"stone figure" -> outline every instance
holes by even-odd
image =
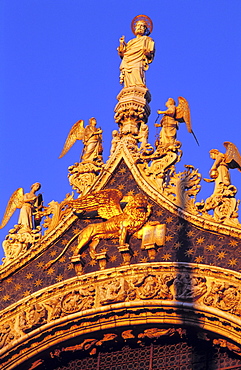
[[[82,162],[91,162],[102,161],[102,154],[103,150],[102,145],[102,132],[101,128],[96,128],[96,119],[93,117],[89,119],[89,124],[84,128],[84,121],[82,120],[77,121],[72,127],[65,142],[64,146],[59,158],[62,158],[69,150],[74,144],[78,140],[82,140],[84,145],[83,151],[81,156]]]
[[[18,223],[21,227],[19,230],[20,232],[30,231],[40,225],[39,224],[41,219],[40,214],[42,207],[42,194],[36,195],[36,192],[41,188],[41,184],[37,182],[32,185],[29,193],[24,193],[23,188],[17,189],[12,195],[7,205],[6,209],[0,228],[2,228],[6,225],[16,209],[21,208],[19,216]]]
[[[148,16],[141,15],[134,18],[132,22],[132,30],[136,38],[132,39],[127,44],[123,35],[120,39],[120,44],[118,48],[117,47],[118,53],[122,60],[120,67],[120,83],[123,84],[124,82],[124,87],[139,86],[146,87],[145,78],[145,71],[149,69],[149,64],[153,61],[154,57],[155,50],[154,45],[154,41],[148,36],[151,32],[153,27],[152,22]]]
[[[206,211],[214,210],[214,214],[213,216],[216,221],[221,222],[234,224],[238,224],[238,216],[237,211],[238,207],[238,203],[235,198],[237,191],[236,187],[231,184],[229,169],[237,168],[241,173],[241,157],[237,148],[232,142],[224,142],[223,144],[227,150],[224,154],[215,149],[210,150],[210,156],[214,161],[214,162],[209,172],[211,179],[203,179],[207,182],[215,182],[214,190],[213,193],[205,202],[197,203],[197,206],[204,216],[211,217]]]
[[[163,114],[163,118],[161,120],[160,124],[155,123],[155,127],[162,127],[159,139],[156,145],[161,147],[166,148],[176,143],[177,131],[179,127],[179,122],[185,122],[189,133],[193,133],[191,125],[190,111],[188,103],[186,99],[182,97],[178,98],[179,103],[177,107],[173,98],[169,98],[166,103],[167,110],[163,111],[159,110],[156,112],[159,114]]]
[[[147,124],[143,122],[141,122],[139,133],[139,134],[136,138],[139,140],[141,144],[139,149],[140,151],[144,149],[145,149],[148,144],[148,141],[149,129]]]
[[[118,143],[120,140],[121,136],[119,132],[117,130],[113,130],[112,133],[112,137],[111,146],[110,155],[112,155],[114,153]]]

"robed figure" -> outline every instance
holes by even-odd
[[[126,43],[123,35],[120,39],[120,45],[117,50],[122,60],[120,67],[120,83],[123,84],[124,82],[124,87],[140,86],[144,87],[146,86],[145,79],[145,71],[149,69],[149,64],[153,61],[155,52],[154,43],[153,39],[148,36],[152,29],[152,21],[146,16],[138,16],[133,19],[132,24],[132,30],[136,37],[127,43]]]

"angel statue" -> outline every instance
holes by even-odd
[[[16,209],[19,208],[21,209],[19,214],[18,225],[20,225],[20,232],[29,232],[39,226],[41,218],[40,213],[42,206],[43,201],[41,194],[36,195],[35,193],[41,188],[41,184],[37,182],[32,185],[29,193],[24,193],[23,188],[18,188],[12,195],[8,202],[2,222],[0,228],[3,228],[8,222]]]
[[[223,144],[226,149],[226,153],[221,153],[219,150],[215,149],[210,150],[210,156],[214,161],[214,162],[209,172],[211,179],[203,179],[207,182],[215,182],[215,185],[213,193],[205,202],[197,203],[198,208],[203,212],[206,212],[210,210],[214,210],[214,216],[215,220],[220,221],[227,223],[238,223],[237,217],[238,217],[237,211],[238,203],[235,198],[237,191],[236,187],[231,184],[231,180],[230,176],[229,169],[237,168],[241,173],[241,157],[239,152],[237,148],[233,143],[227,141],[223,143]]]
[[[173,98],[169,98],[166,103],[167,110],[163,111],[159,110],[156,112],[159,114],[163,114],[163,118],[161,120],[160,124],[155,123],[155,127],[162,127],[159,138],[158,143],[161,147],[167,148],[167,147],[176,143],[177,131],[179,127],[179,123],[185,122],[188,132],[193,134],[196,141],[198,142],[192,130],[190,112],[189,105],[186,99],[182,97],[178,97],[178,101],[179,103],[177,107],[175,102]]]
[[[82,162],[91,162],[102,161],[102,154],[103,150],[102,145],[102,132],[101,128],[96,128],[96,123],[97,123],[96,119],[93,117],[89,119],[89,124],[84,128],[84,121],[82,120],[77,121],[72,127],[65,142],[64,146],[59,158],[62,158],[69,150],[74,144],[78,140],[82,140],[84,145],[83,151],[81,156]]]
[[[153,26],[152,22],[150,18],[144,15],[137,15],[132,21],[131,27],[133,32],[136,37],[127,43],[125,41],[124,35],[119,39],[120,43],[119,47],[117,49],[118,53],[122,60],[120,67],[120,83],[123,84],[124,82],[124,87],[139,86],[145,87],[145,71],[149,69],[149,64],[153,61],[155,52],[154,41],[148,35],[152,32]]]

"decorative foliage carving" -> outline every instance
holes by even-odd
[[[70,210],[65,207],[69,204],[67,203],[73,199],[73,195],[67,194],[65,199],[60,203],[59,203],[55,201],[51,201],[48,205],[48,207],[44,207],[44,211],[40,214],[45,217],[43,225],[45,229],[46,228],[45,234],[49,233],[50,232],[55,229],[58,224],[69,214]],[[51,217],[49,216],[52,215]]]
[[[239,289],[235,286],[228,283],[220,283],[212,282],[211,288],[208,294],[203,300],[203,301],[206,305],[215,307],[224,311],[228,311],[232,313],[238,313],[240,316],[240,310],[238,307],[240,303],[240,293]]]
[[[32,246],[32,247],[40,241],[42,237],[40,231],[41,229],[39,225],[36,229],[25,231],[21,231],[22,228],[20,224],[14,226],[14,228],[9,230],[9,232],[6,236],[2,244],[6,256],[2,259],[5,266],[10,263],[14,260],[18,258],[22,255]]]
[[[182,172],[177,173],[173,171],[172,175],[170,177],[168,184],[164,188],[163,194],[168,197],[171,201],[179,207],[185,210],[194,214],[198,213],[195,206],[196,194],[200,191],[201,187],[200,183],[201,179],[201,174],[193,166],[189,165],[185,165],[186,170]]]
[[[78,193],[83,195],[86,194],[96,179],[100,172],[102,167],[103,162],[92,162],[86,163],[80,162],[82,163],[76,163],[68,168],[69,172],[68,176],[70,184],[74,190]]]
[[[119,302],[123,301],[127,298],[128,290],[128,284],[125,279],[121,278],[122,279],[114,279],[102,285],[100,285],[99,290],[99,295],[100,303],[104,305],[107,304]]]
[[[26,311],[22,311],[19,316],[19,324],[18,329],[25,333],[26,333],[34,329],[35,328],[44,324],[47,322],[47,311],[43,304],[32,304]]]
[[[138,288],[136,291],[136,296],[141,299],[172,299],[172,295],[169,288],[171,284],[171,281],[173,281],[173,276],[167,275],[163,275],[163,277],[161,278],[154,275],[149,275],[138,278],[137,278],[133,280],[133,285]]]
[[[88,286],[90,287],[81,288],[77,290],[73,291],[69,293],[64,296],[61,302],[61,305],[62,313],[67,314],[73,313],[79,311],[89,309],[93,306],[94,302],[95,290],[94,286]]]
[[[118,102],[115,108],[115,121],[119,127],[120,136],[134,135],[142,141],[145,138],[142,136],[148,136],[148,128],[144,125],[147,121],[150,114],[150,110],[149,103],[151,99],[151,96],[147,88],[138,86],[123,88],[117,97]]]

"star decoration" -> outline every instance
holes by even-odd
[[[173,221],[173,217],[170,216],[166,218],[166,223],[171,223]]]
[[[180,249],[181,245],[181,243],[179,242],[177,242],[173,245],[174,249],[178,249],[176,250]]]
[[[23,297],[26,297],[30,295],[31,293],[31,291],[30,290],[26,290],[23,294]]]
[[[28,273],[25,275],[26,279],[31,279],[33,277],[33,273]]]
[[[47,272],[47,275],[52,275],[55,271],[56,270],[52,267],[50,267]]]
[[[61,245],[65,246],[65,244],[66,246],[69,240],[68,239],[64,239],[61,241]]]
[[[17,291],[21,289],[22,288],[22,284],[19,283],[14,286],[14,290]]]
[[[56,252],[58,251],[54,250],[50,252],[50,256],[53,257],[58,253]]]
[[[134,190],[130,190],[127,194],[127,196],[133,196],[134,194]]]
[[[38,262],[37,265],[38,268],[43,268],[45,264],[44,262]]]
[[[10,296],[11,295],[8,294],[4,295],[2,299],[5,301],[6,301],[10,300]]]
[[[74,227],[73,232],[75,235],[79,233],[81,231],[77,228],[75,228]]]
[[[162,210],[158,210],[156,213],[157,216],[162,216],[163,215],[163,211]]]
[[[173,239],[173,236],[171,235],[167,235],[166,238],[166,242],[167,242]]]
[[[190,237],[194,236],[194,231],[193,230],[189,230],[187,233],[187,236]]]
[[[71,251],[74,252],[76,248],[77,245],[72,245],[70,248]]]
[[[230,246],[237,246],[238,245],[238,241],[234,240],[231,240],[229,243]]]
[[[228,265],[230,265],[232,267],[236,265],[237,263],[237,259],[236,258],[232,258],[231,260],[230,258]]]
[[[108,252],[108,248],[103,248],[99,251],[102,253],[107,253]]]
[[[206,249],[211,252],[212,251],[216,248],[216,246],[212,244],[208,246],[207,245]]]
[[[126,168],[122,168],[118,171],[123,174],[124,173],[126,172]]]
[[[115,181],[114,177],[111,181],[110,179],[110,184],[113,185]]]
[[[184,226],[184,225],[180,223],[176,225],[176,229],[179,230],[181,230]]]
[[[67,265],[67,269],[70,270],[74,269],[74,265],[75,264],[71,263]]]
[[[110,258],[110,262],[115,262],[117,259],[117,255],[112,255]]]
[[[169,253],[167,253],[163,255],[162,258],[163,260],[167,261],[171,259],[171,254]]]
[[[66,256],[62,256],[59,260],[59,262],[63,263],[64,262],[66,261]]]
[[[185,250],[185,255],[189,257],[194,254],[194,250],[195,249],[192,248],[188,249],[186,252]]]
[[[43,283],[42,279],[37,279],[34,283],[35,286],[37,287],[42,285]]]
[[[133,257],[137,257],[139,255],[139,251],[137,250],[136,249],[133,253]]]
[[[205,240],[205,238],[203,237],[201,237],[197,239],[196,242],[198,244],[202,244]]]
[[[13,282],[13,278],[11,276],[9,279],[8,278],[6,282],[9,284]]]
[[[86,252],[83,252],[81,255],[82,258],[86,258],[87,254]]]
[[[123,190],[124,189],[124,185],[122,184],[121,184],[116,187],[120,190]]]
[[[203,262],[203,256],[197,256],[194,261],[197,263],[199,263]]]
[[[95,266],[97,263],[97,261],[93,259],[88,263],[90,266]]]
[[[221,252],[218,253],[217,257],[218,259],[222,259],[226,257],[226,252],[221,251]]]
[[[139,261],[142,263],[147,263],[148,262],[148,258],[146,257],[143,258]]]
[[[56,277],[57,282],[59,282],[63,280],[63,276],[64,275],[60,274]]]

